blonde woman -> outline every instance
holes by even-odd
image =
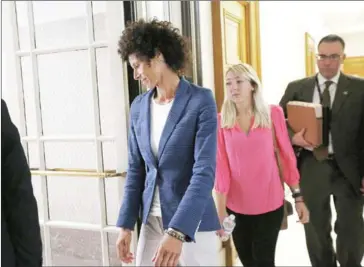
[[[278,106],[269,106],[264,102],[259,79],[254,69],[246,64],[239,64],[229,67],[226,73],[226,98],[218,118],[218,147],[215,191],[217,192],[217,204],[220,222],[229,214],[234,214],[236,218],[236,226],[233,232],[232,237],[240,259],[244,266],[265,267],[275,266],[275,248],[284,212],[284,192],[279,174],[279,170],[275,154],[275,147],[282,166],[282,175],[285,183],[291,188],[297,213],[302,223],[307,223],[309,219],[309,214],[302,197],[299,186],[299,175],[296,165],[296,159],[289,138],[282,109]]]

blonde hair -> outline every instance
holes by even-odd
[[[253,109],[254,121],[253,128],[270,128],[271,126],[270,110],[269,105],[265,102],[262,94],[261,83],[257,74],[255,70],[249,65],[244,63],[240,63],[228,67],[226,73],[232,72],[237,75],[241,75],[250,82],[254,89],[252,92],[253,98]],[[236,123],[237,115],[237,111],[235,103],[231,100],[229,98],[225,87],[225,99],[222,107],[221,116],[221,128],[233,128]]]

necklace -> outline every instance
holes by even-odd
[[[155,92],[154,97],[156,102],[160,104],[168,104],[174,100],[175,98],[175,94],[170,98],[164,98],[163,100],[159,98],[159,100],[157,95]]]

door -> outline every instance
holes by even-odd
[[[2,75],[7,77],[2,86],[2,96],[8,103],[12,118],[19,130],[32,173],[32,182],[38,205],[44,253],[44,266],[122,266],[117,259],[115,246],[118,230],[115,226],[121,199],[127,160],[127,117],[129,104],[124,75],[124,67],[117,53],[117,41],[124,26],[122,2],[90,1],[60,2],[32,1],[10,1],[3,4],[4,27],[3,38],[6,59]]]
[[[169,20],[182,31],[183,19],[191,20],[182,11],[180,1],[19,1],[9,1],[4,3],[2,11],[4,25],[2,35],[3,46],[2,77],[2,96],[7,103],[12,118],[19,130],[23,146],[31,169],[33,186],[38,205],[43,245],[44,266],[122,266],[117,258],[115,245],[119,230],[115,226],[122,197],[127,161],[127,133],[129,106],[131,101],[144,90],[139,83],[132,80],[131,69],[122,63],[117,51],[117,45],[119,37],[124,28],[124,21],[140,18],[148,19],[155,17],[161,20]],[[138,231],[134,231],[131,251],[135,251]]]
[[[247,12],[247,2],[226,1],[221,3],[222,18],[223,18],[221,30],[222,32],[223,47],[224,55],[223,53],[224,62],[223,60],[224,65],[228,65],[233,64],[240,62],[249,62],[249,44],[247,36],[248,29]]]
[[[358,57],[347,57],[344,61],[343,69],[344,73],[352,75],[357,76],[364,78],[364,56],[360,56]]]
[[[253,65],[260,77],[260,53],[259,20],[259,7],[257,1],[211,1],[212,11],[212,22],[214,31],[213,32],[214,64],[215,94],[218,110],[220,111],[225,97],[224,80],[225,70],[228,65],[243,62]]]

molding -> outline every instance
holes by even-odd
[[[212,33],[213,41],[213,49],[214,71],[215,95],[218,111],[220,112],[224,99],[225,90],[224,81],[224,71],[225,67],[224,60],[224,43],[222,31],[223,19],[223,13],[221,10],[221,5],[220,1],[211,1],[212,30],[214,29]],[[248,56],[247,63],[251,65],[256,71],[260,80],[262,79],[261,66],[260,28],[259,3],[258,1],[236,1],[246,7],[247,31],[246,35],[248,42],[247,46]]]

